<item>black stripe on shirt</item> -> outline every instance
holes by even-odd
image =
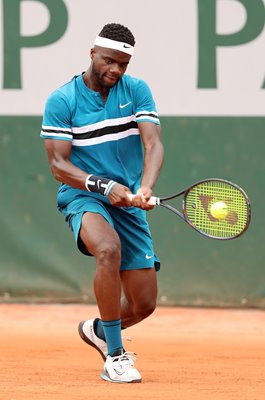
[[[136,119],[143,116],[146,117],[152,117],[156,119],[159,119],[157,115],[150,113],[149,114],[145,113],[138,113],[140,114],[136,114]]]
[[[70,131],[61,130],[53,129],[46,129],[42,128],[42,132],[48,133],[61,134],[71,135],[72,137],[72,132]]]
[[[127,131],[127,130],[135,128],[137,130],[138,126],[137,122],[133,121],[130,122],[125,124],[112,126],[106,126],[106,127],[82,133],[74,133],[74,138],[75,140],[79,140],[95,138],[100,137],[105,135],[114,134]]]

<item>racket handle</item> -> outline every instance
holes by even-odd
[[[152,196],[151,196],[150,200],[149,198],[148,204],[153,205],[159,205],[160,203],[160,199],[158,197]],[[128,196],[130,200],[131,200],[137,195],[133,194],[129,194],[126,196]]]

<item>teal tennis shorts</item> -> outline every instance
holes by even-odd
[[[160,262],[154,253],[153,247],[153,243],[148,223],[147,223],[145,211],[134,207],[124,208],[112,206],[105,197],[103,200],[97,198],[84,196],[77,198],[64,207],[59,207],[74,234],[75,240],[78,248],[84,255],[92,256],[87,250],[79,235],[83,214],[87,212],[97,213],[103,216],[108,223],[115,229],[119,236],[121,243],[121,265],[120,270],[130,270],[156,267],[157,272],[160,268]]]

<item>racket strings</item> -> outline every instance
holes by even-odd
[[[193,187],[187,194],[185,198],[185,217],[195,228],[213,237],[226,238],[238,236],[246,227],[248,223],[249,208],[248,203],[243,193],[237,188],[225,182],[213,181],[207,181],[199,184]],[[224,202],[227,208],[227,214],[221,218],[216,218],[211,212],[211,206],[216,202]]]

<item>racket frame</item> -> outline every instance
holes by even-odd
[[[230,181],[220,178],[208,178],[197,182],[185,189],[181,191],[175,193],[169,196],[163,197],[158,197],[152,196],[149,201],[149,204],[154,205],[158,205],[167,209],[171,211],[178,216],[183,220],[192,228],[204,236],[214,239],[221,240],[229,240],[234,239],[242,235],[248,228],[250,223],[251,217],[251,208],[250,201],[245,191],[238,185]],[[246,202],[247,210],[247,221],[245,227],[238,234],[228,237],[213,236],[201,230],[194,225],[189,219],[187,215],[186,206],[186,199],[191,190],[195,187],[208,182],[214,182],[219,182],[224,183],[229,185],[240,191],[244,198]],[[182,202],[182,212],[166,202],[166,201],[171,200],[178,197],[184,195]],[[130,194],[128,196],[131,200],[136,195]]]
[[[185,189],[169,196],[158,198],[153,197],[152,204],[154,204],[154,199],[155,199],[155,204],[159,205],[171,211],[177,215],[183,220],[191,227],[198,232],[204,236],[214,239],[221,240],[231,240],[236,238],[242,235],[248,228],[250,223],[251,217],[251,208],[250,201],[245,191],[238,185],[230,181],[224,179],[218,178],[210,178],[202,180],[197,182]],[[189,219],[187,215],[186,206],[186,199],[190,191],[195,187],[201,184],[209,182],[214,182],[212,181],[224,183],[230,185],[241,192],[245,199],[247,208],[247,222],[244,228],[236,235],[228,237],[220,237],[211,235],[201,230],[195,226],[193,224]],[[182,202],[182,213],[174,207],[164,202],[180,196],[184,195]]]

